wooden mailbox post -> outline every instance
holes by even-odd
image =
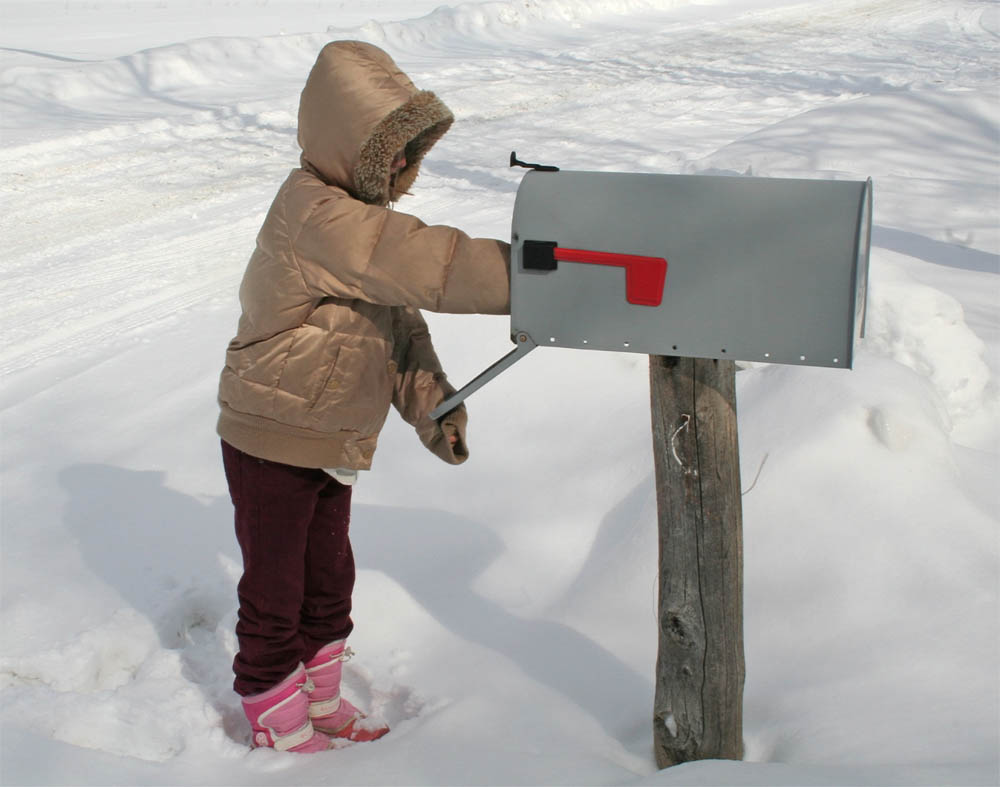
[[[863,334],[871,219],[871,182],[560,171],[547,168],[525,174],[515,200],[511,249],[511,335],[516,348],[435,409],[430,416],[439,417],[539,345],[642,353],[650,355],[651,410],[659,528],[659,643],[654,704],[654,747],[660,767],[697,759],[742,757],[743,626],[742,621],[742,527],[734,359],[850,369],[856,339]]]
[[[740,759],[742,755],[742,702],[744,673],[742,594],[742,518],[735,394],[735,366],[733,361],[650,356],[651,403],[659,537],[659,635],[654,706],[654,751],[659,768],[704,758]]]

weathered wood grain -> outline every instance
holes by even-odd
[[[650,356],[651,406],[659,527],[660,598],[659,603],[659,644],[654,705],[654,748],[660,768],[696,759],[740,759],[742,755],[742,700],[744,677],[742,618],[742,526],[738,443],[735,398],[735,364],[731,361]]]

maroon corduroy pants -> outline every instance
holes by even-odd
[[[347,636],[353,627],[350,615],[355,573],[354,559],[349,539],[351,487],[341,484],[321,469],[300,468],[249,456],[223,441],[222,448],[225,471],[235,511],[235,528],[243,559],[243,575],[238,585],[239,615],[236,629],[239,651],[233,663],[235,692],[244,696],[267,690],[289,675],[301,661],[309,661],[324,644]]]

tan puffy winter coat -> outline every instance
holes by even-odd
[[[368,469],[391,402],[432,451],[447,462],[459,463],[467,457],[464,438],[465,412],[462,407],[434,423],[427,415],[453,389],[445,379],[419,308],[442,312],[503,314],[509,312],[509,245],[493,239],[474,239],[452,227],[432,226],[387,207],[412,186],[422,157],[452,124],[452,114],[432,92],[418,91],[384,51],[361,42],[333,42],[322,50],[302,92],[299,113],[301,168],[293,170],[277,194],[259,234],[240,289],[242,315],[221,376],[219,433],[226,442],[251,455],[296,466]],[[389,168],[395,154],[405,148],[407,166],[392,179]],[[460,437],[453,447],[446,434]]]

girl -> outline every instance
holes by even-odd
[[[504,314],[509,312],[509,245],[498,240],[474,239],[451,227],[429,225],[389,207],[413,185],[422,158],[453,122],[453,115],[432,92],[418,91],[384,51],[366,43],[344,41],[329,43],[319,54],[301,96],[297,127],[302,161],[281,186],[261,229],[240,288],[242,314],[220,377],[218,430],[245,570],[239,584],[238,653],[234,661],[235,685],[252,728],[254,745],[299,752],[329,749],[333,736],[356,741],[378,738],[389,729],[370,722],[339,694],[342,663],[352,654],[344,643],[353,626],[350,615],[355,571],[348,533],[351,487],[358,471],[368,469],[391,402],[431,451],[454,465],[467,459],[464,406],[433,422],[427,414],[453,390],[441,369],[419,308],[440,312]]]

